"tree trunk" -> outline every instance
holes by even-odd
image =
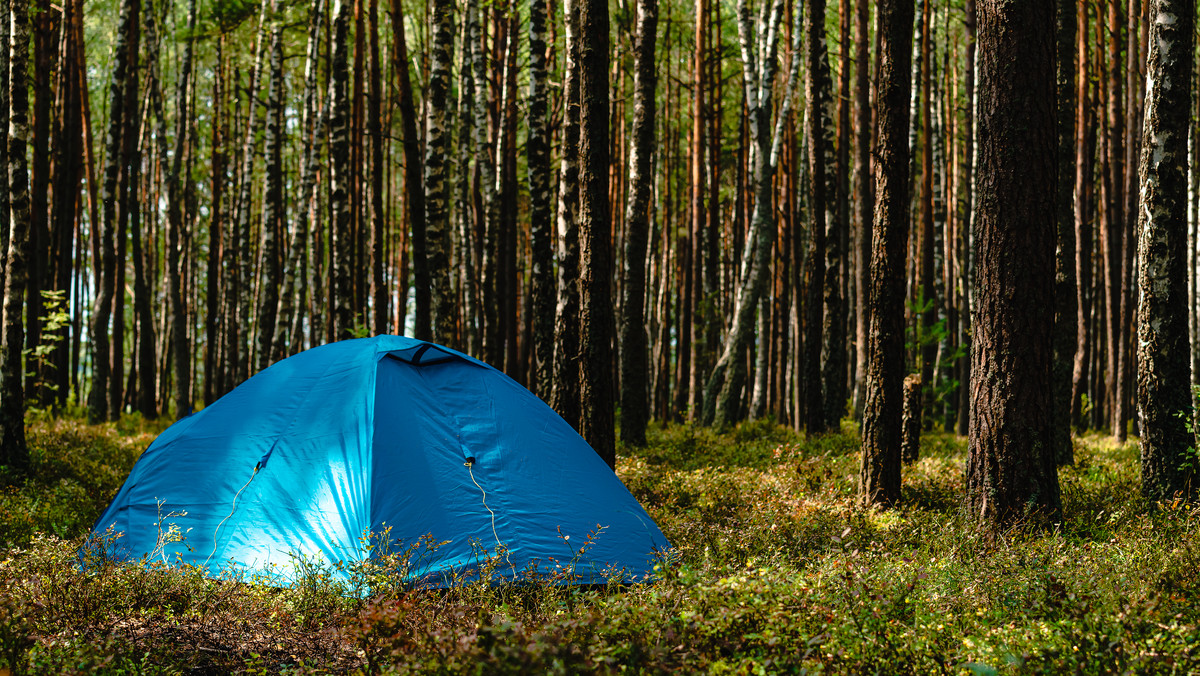
[[[24,425],[23,358],[24,336],[23,310],[27,269],[31,212],[27,161],[28,113],[29,15],[27,0],[10,0],[11,46],[8,59],[9,73],[8,82],[9,126],[6,163],[9,181],[10,209],[8,244],[5,266],[3,316],[3,335],[0,346],[0,464],[22,471],[30,465]]]
[[[267,117],[265,139],[265,186],[262,216],[262,274],[259,296],[258,352],[257,369],[261,371],[272,363],[274,354],[273,343],[275,337],[282,272],[282,246],[280,241],[286,219],[284,193],[283,145],[286,141],[284,129],[284,95],[282,36],[281,19],[273,14],[270,41],[270,80],[268,86]]]
[[[840,38],[842,54],[836,108],[830,98],[831,82],[823,21],[820,31],[820,52],[823,110],[821,126],[824,136],[825,165],[823,169],[825,185],[825,261],[821,341],[822,391],[822,404],[824,411],[824,428],[838,429],[846,408],[847,394],[847,311],[845,291],[848,232],[850,227],[848,193],[850,84],[847,51],[849,40],[848,0],[842,0],[840,8],[841,26]],[[836,148],[832,138],[836,128]]]
[[[337,340],[353,337],[356,318],[354,314],[353,263],[352,200],[351,194],[352,175],[350,139],[351,131],[349,88],[349,76],[347,58],[350,10],[345,0],[336,0],[333,11],[333,20],[331,79],[329,98],[330,104],[330,143],[331,209],[333,213],[333,229],[331,265],[333,269],[334,302],[333,315]]]
[[[1184,0],[1152,0],[1145,118],[1139,171],[1141,208],[1138,223],[1138,287],[1141,304],[1137,317],[1137,403],[1141,426],[1142,493],[1150,500],[1168,500],[1176,496],[1194,498],[1197,494],[1194,439],[1188,428],[1191,408],[1190,383],[1190,349],[1186,315],[1187,145],[1192,82],[1191,75],[1194,42],[1195,4]]]
[[[579,206],[580,276],[580,433],[610,467],[615,467],[614,397],[611,370],[613,354],[613,315],[611,297],[612,259],[608,188],[609,145],[608,114],[609,22],[607,3],[603,0],[579,0],[580,49],[579,56],[580,126],[579,135],[580,191]]]
[[[866,393],[862,426],[862,447],[859,494],[865,505],[891,506],[899,500],[901,484],[901,423],[904,368],[904,308],[908,221],[909,150],[907,143],[911,81],[912,31],[915,13],[913,0],[880,4],[877,29],[881,38],[876,84],[878,142],[875,151],[875,204],[868,312],[870,320],[867,344]]]
[[[281,359],[299,351],[302,340],[302,331],[306,293],[303,282],[307,268],[307,246],[310,224],[318,202],[317,179],[319,168],[318,136],[320,125],[317,107],[317,62],[321,20],[324,16],[322,0],[316,0],[309,11],[308,38],[306,48],[304,99],[300,131],[302,148],[300,157],[301,177],[299,194],[294,212],[290,244],[273,345],[273,359]]]
[[[722,428],[740,418],[742,393],[747,377],[746,354],[754,334],[755,317],[768,275],[775,232],[774,206],[772,196],[774,174],[780,152],[783,130],[789,115],[799,71],[801,13],[796,12],[792,35],[792,61],[786,88],[774,126],[771,119],[772,94],[777,67],[777,36],[783,13],[783,2],[775,2],[768,13],[765,8],[756,31],[752,29],[750,11],[745,0],[739,0],[738,25],[742,55],[749,134],[753,168],[755,200],[748,233],[745,239],[732,318],[724,349],[706,384],[702,422]]]
[[[630,180],[631,192],[627,208],[622,291],[623,295],[620,333],[621,357],[621,439],[629,446],[645,446],[645,429],[649,415],[647,392],[648,357],[646,328],[643,320],[645,299],[647,242],[650,228],[651,164],[654,143],[656,71],[655,64],[658,12],[657,0],[639,0],[638,6],[635,43],[634,105]]]
[[[901,450],[900,454],[902,463],[906,465],[911,465],[919,459],[920,435],[922,429],[923,403],[922,383],[920,374],[910,374],[903,380],[903,410],[902,417]]]
[[[707,315],[713,311],[706,303],[703,280],[705,267],[705,186],[706,116],[705,91],[708,86],[706,79],[706,54],[708,27],[708,0],[694,0],[695,26],[693,58],[692,125],[689,174],[690,200],[690,257],[688,261],[690,283],[685,301],[688,305],[689,325],[688,393],[690,398],[687,408],[688,419],[692,420],[703,405],[702,385],[708,359],[706,330],[708,323]]]
[[[430,58],[430,76],[427,93],[428,102],[425,139],[424,182],[426,193],[426,240],[425,261],[430,280],[430,313],[432,334],[426,338],[456,347],[456,321],[454,297],[450,285],[449,265],[450,257],[450,214],[447,184],[447,154],[449,147],[447,112],[449,104],[448,93],[450,85],[451,54],[453,47],[453,6],[449,0],[435,0],[432,9],[433,31]],[[421,255],[414,247],[414,256]]]
[[[964,195],[961,207],[962,234],[958,243],[961,260],[958,282],[962,296],[962,324],[960,337],[965,347],[961,352],[956,370],[960,381],[957,423],[957,433],[964,437],[968,432],[970,401],[971,361],[969,346],[969,320],[972,303],[970,292],[974,266],[970,240],[975,204],[975,167],[976,163],[975,140],[976,97],[975,80],[976,46],[976,0],[965,0],[966,58],[964,78],[964,91],[968,104],[966,113],[964,155],[962,180]]]
[[[533,376],[530,388],[543,398],[549,398],[552,382],[555,287],[553,263],[553,221],[552,216],[549,114],[547,99],[547,64],[548,50],[545,38],[547,4],[545,0],[530,0],[530,60],[528,162],[529,167],[532,310],[532,346]]]
[[[931,116],[931,30],[932,0],[923,0],[920,34],[920,67],[919,124],[921,132],[921,177],[919,199],[919,225],[917,232],[915,270],[917,290],[913,297],[914,311],[918,313],[917,345],[920,371],[925,392],[930,393],[935,385],[934,374],[938,345],[933,335],[934,325],[937,321],[938,307],[934,282],[934,251],[933,176],[933,132]]]
[[[384,205],[385,198],[384,191],[385,174],[388,170],[384,158],[383,113],[379,35],[378,0],[369,0],[369,28],[370,74],[369,95],[366,126],[371,156],[370,160],[371,182],[370,194],[371,252],[371,275],[370,288],[372,293],[373,317],[373,335],[387,334],[388,315],[388,296],[384,272],[386,254],[385,233],[389,230]]]
[[[225,37],[217,38],[213,86],[213,111],[211,153],[211,180],[208,258],[206,281],[205,345],[204,370],[204,404],[209,405],[224,392],[225,375],[228,366],[220,348],[222,338],[218,314],[223,291],[221,284],[221,261],[224,256],[222,237],[226,213],[223,202],[225,165],[224,144],[226,136],[223,103],[223,85],[225,76],[224,47]]]
[[[824,406],[821,370],[826,308],[826,292],[837,295],[827,276],[826,259],[829,190],[826,175],[827,121],[825,112],[829,101],[829,78],[824,36],[825,0],[811,0],[804,6],[806,81],[806,130],[808,137],[808,165],[810,185],[809,200],[810,232],[808,258],[809,291],[806,305],[805,342],[806,349],[804,375],[807,383],[805,409],[805,428],[808,435],[822,434],[827,428],[827,413]]]
[[[854,257],[855,272],[856,361],[854,402],[856,418],[861,421],[866,397],[867,349],[869,322],[869,263],[871,258],[874,203],[874,188],[871,169],[872,115],[870,95],[868,23],[868,0],[857,0],[855,26],[855,140],[854,174],[857,191],[855,203],[857,222]]]
[[[1087,7],[1084,0],[1076,0],[1077,32],[1077,68],[1075,108],[1075,159],[1074,202],[1076,305],[1076,342],[1072,374],[1072,388],[1070,396],[1070,422],[1078,429],[1083,429],[1082,396],[1088,385],[1090,343],[1092,255],[1091,197],[1093,190],[1092,158],[1094,133],[1091,129],[1094,123],[1089,96],[1088,38]]]
[[[973,317],[971,426],[967,472],[967,509],[973,518],[998,529],[1024,521],[1047,524],[1058,522],[1061,506],[1054,445],[1051,368],[1054,307],[1045,300],[1054,296],[1055,195],[1045,187],[1055,184],[1056,168],[1054,4],[987,0],[980,5],[980,56],[978,209],[974,229],[977,257]]]
[[[119,197],[118,177],[121,171],[122,134],[126,115],[136,115],[134,111],[126,111],[126,82],[131,76],[132,64],[136,63],[139,34],[140,5],[138,0],[122,0],[112,60],[114,69],[109,88],[109,123],[105,146],[105,163],[102,201],[103,215],[100,225],[100,259],[97,266],[99,284],[92,320],[91,335],[93,348],[93,375],[88,417],[95,422],[109,419],[109,396],[112,373],[109,324],[113,314],[116,268],[117,205]]]
[[[1075,85],[1076,57],[1075,52],[1076,0],[1056,0],[1056,58],[1058,157],[1055,209],[1057,247],[1056,252],[1054,352],[1053,363],[1054,445],[1057,464],[1071,465],[1074,461],[1071,434],[1070,401],[1077,340],[1076,253],[1074,204],[1075,168]]]
[[[398,72],[398,107],[400,112],[405,179],[405,198],[411,230],[415,312],[414,337],[426,339],[431,335],[429,308],[429,278],[425,260],[425,239],[426,221],[425,198],[420,146],[416,122],[417,118],[408,66],[409,60],[405,35],[403,9],[401,0],[392,0],[391,11],[395,50],[394,62]],[[408,280],[402,276],[400,286],[407,286]]]
[[[580,422],[579,373],[579,243],[578,221],[579,191],[579,165],[578,161],[580,101],[579,82],[579,0],[564,0],[565,32],[564,121],[557,216],[560,244],[557,315],[554,358],[554,372],[550,403],[563,419],[578,430]],[[476,70],[477,78],[482,70]]]

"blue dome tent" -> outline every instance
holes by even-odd
[[[122,534],[104,546],[120,560],[154,559],[203,566],[214,576],[229,571],[293,581],[300,561],[353,564],[373,557],[363,538],[384,539],[392,552],[413,546],[422,538],[442,545],[420,552],[421,565],[407,574],[435,584],[448,584],[454,575],[478,569],[482,552],[503,554],[503,562],[491,569],[494,580],[549,571],[570,561],[575,582],[589,583],[644,580],[668,542],[643,508],[586,442],[540,399],[493,367],[449,348],[396,335],[329,343],[278,362],[201,411],[172,425],[149,446],[112,502],[96,523],[95,531]]]

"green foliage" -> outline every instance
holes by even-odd
[[[918,289],[918,297],[908,304],[908,315],[917,319],[906,326],[906,352],[915,356],[914,364],[920,365],[922,351],[927,347],[937,347],[946,342],[949,336],[946,317],[940,317],[927,330],[923,327],[921,319],[925,312],[934,307],[935,299],[924,300],[922,290]],[[940,381],[933,383],[922,383],[922,387],[932,394],[936,410],[940,410],[944,404],[949,403],[951,409],[957,408],[957,401],[945,401],[957,391],[960,382],[949,374],[955,373],[953,368],[957,361],[968,353],[967,345],[959,344],[952,350],[942,350],[937,365],[937,372],[941,374]],[[931,421],[933,417],[929,417],[926,422]]]
[[[394,572],[417,574],[440,543],[428,538],[397,546],[387,533],[364,537],[362,546],[373,553],[366,564],[340,565],[304,560],[291,588],[209,578],[196,568],[166,566],[161,560],[120,566],[91,551],[78,566],[83,535],[153,432],[133,416],[120,424],[92,427],[70,422],[35,422],[29,431],[36,464],[26,485],[4,494],[3,537],[9,544],[0,555],[0,673],[352,672],[359,673],[668,673],[1188,673],[1200,669],[1200,544],[1200,509],[1182,502],[1150,510],[1138,492],[1137,447],[1099,436],[1077,439],[1075,465],[1061,470],[1065,520],[1055,532],[1015,531],[999,537],[977,530],[959,514],[966,444],[958,437],[934,433],[923,438],[923,457],[906,472],[901,510],[882,512],[857,507],[857,431],[847,422],[840,433],[808,441],[768,421],[745,424],[723,436],[687,425],[651,429],[649,447],[619,459],[618,473],[677,547],[648,585],[579,587],[568,584],[576,545],[564,543],[563,569],[548,583],[525,578],[495,587],[479,581],[505,565],[503,553],[479,547],[478,568],[463,571],[456,587],[426,590]]]

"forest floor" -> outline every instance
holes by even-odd
[[[922,459],[905,470],[902,508],[872,512],[855,506],[858,446],[853,424],[820,439],[806,440],[770,423],[750,423],[722,435],[682,425],[653,430],[647,449],[622,449],[617,472],[677,548],[677,559],[647,585],[585,589],[547,585],[492,587],[475,583],[442,592],[405,590],[401,584],[361,600],[317,569],[289,590],[210,580],[193,570],[105,563],[83,571],[75,565],[82,538],[124,479],[137,455],[162,427],[132,419],[95,427],[69,420],[30,419],[33,469],[29,478],[0,492],[0,676],[24,673],[433,672],[462,673],[692,672],[735,673],[1195,673],[1200,670],[1200,508],[1182,504],[1149,506],[1139,495],[1137,447],[1091,436],[1076,439],[1076,464],[1061,471],[1065,521],[1054,532],[1013,532],[992,538],[969,526],[960,513],[966,441],[934,432],[923,438]]]

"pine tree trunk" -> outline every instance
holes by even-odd
[[[182,206],[188,198],[179,194],[179,184],[182,179],[183,158],[189,139],[190,124],[188,115],[195,28],[197,19],[196,0],[188,0],[187,34],[177,90],[177,120],[175,146],[170,172],[167,178],[170,205],[167,238],[167,254],[170,271],[168,286],[173,320],[172,353],[175,376],[174,404],[177,417],[189,415],[192,409],[191,344],[187,330],[189,313],[181,285],[186,273],[183,261],[184,227]]]
[[[580,127],[579,136],[580,196],[579,200],[580,294],[580,434],[610,467],[616,467],[613,385],[611,368],[613,360],[612,260],[608,181],[609,155],[608,130],[609,22],[607,2],[603,0],[579,0],[580,49],[579,54]]]
[[[1077,341],[1076,253],[1074,200],[1075,172],[1075,86],[1076,56],[1075,52],[1076,0],[1056,0],[1056,57],[1058,156],[1055,211],[1057,228],[1056,269],[1055,288],[1056,310],[1054,335],[1053,383],[1055,449],[1058,465],[1070,465],[1074,461],[1071,434],[1071,391]]]
[[[151,261],[155,248],[153,224],[148,222],[143,228],[139,208],[132,210],[131,242],[135,273],[134,290],[134,304],[137,388],[137,408],[146,419],[157,417],[157,378],[159,371],[152,304]],[[164,165],[168,163],[167,124],[159,65],[160,42],[156,12],[152,0],[146,0],[145,14],[148,72],[147,85],[152,109],[156,120],[155,133],[156,147],[148,149],[151,156],[147,166],[155,166],[154,150]],[[183,218],[176,176],[172,175],[165,181],[168,205],[168,241],[172,235],[172,230]],[[175,268],[168,271],[168,286],[181,283]],[[185,107],[176,112],[181,125],[187,117]],[[171,331],[172,343],[181,335],[180,330]],[[176,152],[182,152],[182,144],[177,144]],[[172,315],[174,323],[174,306],[170,305]],[[153,201],[154,197],[147,195],[147,201]],[[151,189],[147,180],[147,193]],[[139,148],[139,165],[142,152]],[[144,140],[149,141],[149,133]]]
[[[112,371],[109,324],[113,314],[116,268],[116,236],[119,193],[118,178],[121,171],[122,138],[126,115],[136,115],[136,111],[125,111],[126,83],[131,75],[131,64],[136,63],[139,32],[139,0],[122,0],[112,60],[114,69],[109,88],[109,125],[106,138],[104,179],[102,200],[103,216],[100,225],[100,260],[96,266],[99,282],[91,330],[91,342],[93,346],[93,375],[88,417],[93,421],[109,420],[109,399]]]
[[[1151,12],[1146,104],[1139,172],[1141,209],[1138,221],[1138,287],[1141,303],[1137,317],[1137,402],[1141,428],[1142,493],[1150,500],[1168,500],[1176,496],[1195,498],[1197,491],[1194,437],[1188,430],[1191,409],[1190,382],[1190,349],[1186,314],[1187,148],[1192,81],[1191,74],[1194,44],[1195,4],[1184,0],[1151,0]]]
[[[709,85],[706,81],[706,54],[708,27],[708,0],[695,0],[695,36],[693,56],[692,125],[689,180],[690,188],[690,291],[686,300],[690,314],[688,347],[690,352],[688,378],[689,404],[687,408],[689,421],[703,408],[703,381],[708,362],[706,329],[711,308],[706,305],[703,281],[706,255],[705,240],[706,233],[705,186],[706,117],[705,90]]]
[[[810,435],[821,434],[826,430],[827,420],[822,387],[822,348],[826,325],[826,294],[837,294],[829,283],[826,266],[827,229],[829,192],[826,178],[827,128],[826,109],[829,104],[829,79],[824,37],[825,0],[811,0],[804,6],[804,16],[806,80],[806,131],[808,138],[808,165],[810,188],[808,205],[810,229],[808,260],[809,291],[806,304],[805,342],[806,348],[804,374],[807,382],[805,408],[805,430]]]
[[[379,40],[378,0],[369,0],[369,69],[369,97],[367,105],[367,133],[370,151],[371,191],[370,213],[371,233],[371,285],[373,312],[373,333],[377,335],[386,334],[389,315],[388,310],[388,295],[384,275],[386,253],[385,246],[385,232],[389,230],[384,205],[384,185],[387,168],[384,161],[383,111]]]
[[[411,242],[415,309],[414,337],[428,339],[431,334],[429,307],[429,278],[425,260],[425,242],[426,220],[425,193],[419,137],[417,131],[417,118],[408,66],[409,60],[404,25],[404,16],[401,0],[392,0],[391,12],[394,35],[395,62],[398,72],[398,106],[401,118],[402,143],[404,156],[405,188],[405,198],[411,230]],[[408,280],[402,277],[400,284],[407,287]]]
[[[333,231],[331,264],[334,284],[333,302],[334,332],[338,340],[352,337],[355,326],[353,276],[352,197],[350,193],[352,182],[350,126],[351,102],[349,96],[349,71],[347,63],[349,36],[350,9],[344,0],[336,0],[334,7],[333,35],[330,94],[330,158],[332,193],[330,198],[333,217]]]
[[[966,55],[964,73],[964,91],[968,104],[966,114],[964,137],[964,154],[962,183],[964,194],[962,201],[960,221],[963,225],[959,245],[960,267],[958,283],[961,290],[963,311],[960,338],[966,349],[962,350],[956,370],[960,384],[958,405],[957,433],[964,437],[968,431],[970,400],[971,364],[969,332],[969,321],[972,302],[970,291],[974,268],[970,244],[970,236],[975,205],[975,120],[976,96],[975,79],[977,14],[975,0],[965,0]]]
[[[205,351],[204,362],[204,404],[210,404],[223,393],[227,363],[221,349],[222,336],[219,314],[220,302],[225,292],[221,285],[221,263],[224,256],[222,234],[225,225],[224,188],[225,158],[223,148],[226,136],[223,86],[225,75],[224,46],[224,36],[217,38],[213,86],[213,119],[212,123],[210,208],[208,252],[208,261],[206,273]]]
[[[1076,51],[1077,63],[1076,92],[1074,118],[1075,130],[1074,149],[1075,153],[1074,206],[1076,303],[1076,337],[1069,408],[1071,424],[1078,429],[1083,429],[1082,395],[1086,392],[1089,379],[1089,359],[1091,347],[1091,303],[1092,251],[1091,200],[1093,189],[1092,161],[1094,148],[1093,116],[1090,101],[1087,5],[1084,0],[1076,0],[1077,29],[1076,34],[1077,44]]]
[[[646,324],[643,320],[645,312],[647,242],[650,228],[651,164],[654,143],[656,71],[655,65],[658,13],[657,0],[640,0],[638,4],[635,43],[633,138],[630,162],[630,180],[631,192],[627,206],[620,331],[621,359],[621,438],[628,446],[643,446],[649,413],[647,382],[648,365]]]
[[[856,361],[855,370],[855,416],[861,422],[866,397],[867,347],[869,323],[869,264],[871,256],[874,203],[874,188],[871,169],[872,134],[869,65],[868,10],[869,0],[857,0],[855,27],[855,141],[854,174],[857,190],[855,203],[857,222],[854,257],[855,272]]]
[[[919,223],[915,254],[916,282],[920,292],[911,300],[920,307],[914,308],[919,314],[918,346],[922,381],[926,393],[931,393],[934,386],[934,370],[938,344],[933,338],[933,329],[937,319],[937,301],[934,283],[934,266],[933,161],[933,132],[931,116],[931,28],[932,0],[923,0],[920,34],[920,66],[919,125],[921,136],[921,177],[919,199]]]
[[[532,339],[533,381],[532,390],[545,399],[549,397],[552,383],[555,286],[553,259],[553,229],[551,189],[550,141],[547,96],[547,61],[548,51],[545,35],[547,8],[545,0],[530,0],[530,65],[528,161],[529,166],[532,309],[533,332]]]
[[[909,149],[907,144],[911,79],[912,31],[915,13],[913,0],[880,4],[877,29],[881,37],[875,95],[878,120],[878,140],[875,151],[875,198],[868,308],[869,322],[865,403],[862,424],[862,447],[859,495],[865,505],[892,506],[899,500],[901,484],[901,428],[904,369],[904,309],[908,222]]]
[[[1055,183],[1056,165],[1054,30],[1054,4],[987,0],[980,4],[980,55],[978,207],[974,229],[977,256],[972,354],[973,372],[966,506],[971,517],[994,528],[1005,528],[1023,521],[1050,525],[1058,520],[1061,508],[1054,444],[1051,370],[1054,306],[1045,300],[1054,294],[1055,194],[1045,188]]]
[[[82,3],[77,0],[64,1],[59,44],[58,66],[61,82],[54,104],[55,116],[52,159],[54,166],[51,189],[55,197],[50,207],[51,263],[53,270],[48,277],[53,288],[69,296],[73,283],[78,282],[75,266],[75,234],[80,220],[80,180],[83,174],[83,140],[81,91],[83,84],[79,75],[78,61],[82,58],[82,44],[76,26],[81,20]],[[79,332],[72,324],[60,328],[51,339],[55,341],[48,361],[49,371],[41,374],[46,388],[41,400],[61,406],[67,402],[71,377],[76,371],[70,364],[70,345]],[[71,305],[81,318],[82,302],[78,300]]]
[[[31,212],[27,161],[28,119],[29,13],[27,0],[10,0],[11,47],[8,60],[9,71],[8,84],[9,123],[5,161],[9,180],[10,212],[8,243],[5,266],[3,316],[3,335],[0,345],[0,463],[21,472],[29,466],[24,423],[23,359],[24,335],[23,310],[27,269]]]
[[[845,412],[848,395],[849,352],[847,343],[848,295],[848,255],[850,223],[849,204],[849,150],[850,88],[848,51],[841,46],[841,64],[836,102],[830,98],[832,87],[828,51],[825,46],[819,59],[825,90],[822,123],[825,157],[825,264],[821,361],[822,369],[822,404],[824,408],[825,426],[836,431]],[[842,0],[840,8],[841,24],[840,45],[849,45],[848,0]],[[825,45],[825,33],[822,29],[820,36]]]
[[[430,58],[430,77],[427,91],[428,103],[425,140],[424,177],[426,204],[426,242],[425,261],[430,280],[430,294],[431,340],[456,347],[456,316],[454,299],[450,284],[449,266],[450,256],[450,212],[447,185],[447,154],[449,147],[447,111],[449,107],[448,93],[450,84],[451,54],[453,47],[453,8],[450,0],[435,0],[432,9],[433,31]],[[414,246],[414,257],[419,255]]]

